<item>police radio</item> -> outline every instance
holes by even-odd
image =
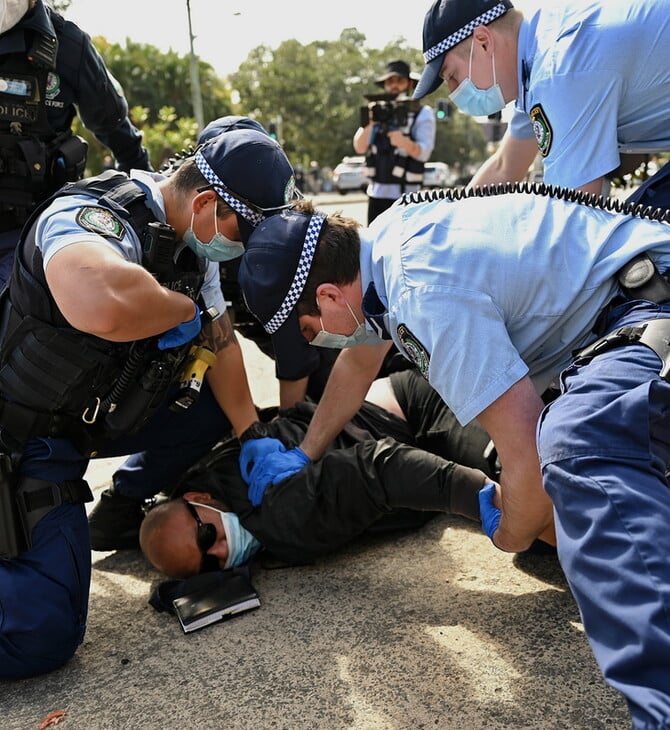
[[[143,257],[142,265],[160,280],[169,280],[173,278],[174,272],[174,256],[176,240],[176,232],[172,226],[158,221],[151,221],[144,228],[142,241]]]

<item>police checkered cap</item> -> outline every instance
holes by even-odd
[[[274,316],[263,326],[268,334],[273,334],[286,320],[295,307],[302,293],[308,278],[321,229],[325,218],[324,214],[318,212],[311,216],[305,235],[300,256],[294,278],[284,299]]]
[[[201,173],[208,183],[212,185],[216,193],[234,210],[253,225],[257,225],[266,218],[262,213],[253,210],[244,202],[230,193],[227,188],[216,174],[200,150],[195,155],[195,161]]]
[[[326,226],[326,214],[319,211],[312,213],[291,209],[270,216],[252,232],[247,243],[245,255],[241,259],[237,278],[247,307],[263,326],[268,334],[275,335],[281,329],[282,336],[289,330],[295,330],[295,336],[302,339],[299,331],[296,306],[302,294],[308,278],[320,235]]]
[[[509,0],[435,0],[424,19],[423,38],[423,54],[426,65],[412,97],[417,99],[434,92],[443,82],[439,75],[445,53],[449,50],[469,37],[477,26],[490,24],[514,6]]]

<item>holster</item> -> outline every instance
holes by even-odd
[[[662,365],[659,376],[670,383],[670,318],[660,318],[643,322],[633,325],[623,326],[600,338],[576,354],[576,358],[594,357],[613,348],[628,344],[642,344],[653,350],[662,361]]]
[[[628,297],[632,299],[639,299],[658,303],[662,303],[670,300],[670,284],[664,275],[659,272],[653,262],[645,252],[635,257],[619,270],[618,279],[621,286]]]
[[[37,523],[54,508],[64,503],[80,503],[93,501],[93,496],[86,480],[71,480],[57,483],[29,477],[18,478],[13,470],[10,457],[5,454],[0,454],[0,529],[0,559],[11,559],[32,548],[32,533]]]
[[[21,553],[26,547],[15,498],[15,481],[11,457],[4,453],[0,453],[0,559],[7,559],[15,557]]]

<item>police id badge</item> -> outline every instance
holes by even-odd
[[[405,324],[399,324],[397,328],[397,335],[404,350],[409,359],[417,366],[424,378],[428,379],[428,373],[430,361],[430,357],[426,349],[418,339],[409,329]]]
[[[110,211],[101,207],[85,206],[78,211],[76,218],[76,222],[84,229],[101,236],[117,240],[121,240],[126,233],[125,228],[119,218]]]
[[[529,113],[538,147],[542,157],[546,157],[550,151],[553,139],[553,132],[550,123],[540,103],[532,107]]]

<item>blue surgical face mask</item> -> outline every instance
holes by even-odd
[[[368,332],[364,323],[359,322],[348,302],[346,302],[348,308],[357,326],[353,333],[349,335],[344,335],[327,332],[324,328],[321,316],[320,318],[321,330],[310,343],[311,345],[335,349],[343,349],[363,344],[378,344],[382,341],[373,333]]]
[[[499,85],[496,81],[495,62],[495,57],[492,53],[493,85],[487,89],[481,89],[475,86],[471,79],[472,65],[472,58],[474,46],[474,38],[471,45],[468,76],[450,95],[451,101],[464,113],[474,116],[486,116],[497,113],[505,107],[506,103]]]
[[[183,235],[183,240],[198,256],[203,257],[211,261],[221,262],[230,260],[240,257],[244,252],[244,245],[240,242],[232,241],[218,231],[218,219],[216,211],[216,204],[214,204],[215,233],[209,243],[204,243],[198,239],[193,230],[194,214],[193,212],[190,225]]]
[[[239,566],[247,562],[254,554],[260,550],[261,545],[257,539],[240,524],[238,516],[234,513],[230,512],[224,512],[212,506],[196,502],[192,502],[192,504],[205,507],[219,514],[226,537],[228,548],[228,555],[224,567],[226,569]]]

